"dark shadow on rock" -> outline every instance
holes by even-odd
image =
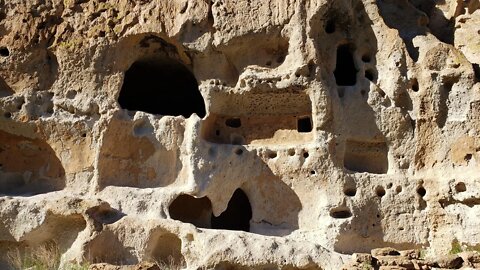
[[[480,65],[478,64],[472,64],[476,79],[476,82],[480,82]]]
[[[249,200],[247,196],[244,191],[239,188],[235,190],[228,204],[227,209],[218,216],[212,214],[211,219],[211,223],[212,229],[216,229],[239,230],[249,232],[250,230],[250,221],[252,218],[252,208]]]
[[[420,11],[407,1],[387,0],[377,0],[376,2],[379,8],[380,15],[388,27],[397,29],[406,46],[408,54],[416,62],[419,56],[419,49],[413,45],[413,38],[419,35],[425,35],[428,30],[427,26],[428,19],[424,12]]]
[[[376,68],[377,60],[376,54],[378,50],[376,37],[372,27],[373,23],[368,16],[362,1],[354,1],[353,10],[348,6],[332,6],[331,11],[327,11],[327,18],[330,13],[337,14],[344,14],[343,18],[335,19],[335,31],[342,35],[343,39],[338,40],[340,45],[337,49],[335,70],[333,74],[335,78],[337,93],[332,93],[332,96],[338,93],[339,101],[339,105],[334,107],[334,115],[343,120],[335,132],[341,134],[339,140],[345,142],[343,160],[337,166],[342,167],[352,172],[366,172],[380,174],[386,173],[388,169],[388,161],[387,157],[388,147],[384,136],[377,125],[377,105],[368,104],[369,95],[378,95],[378,100],[382,98],[378,92],[370,93],[371,86],[377,82],[378,72]],[[322,34],[326,39],[329,34],[326,29]],[[350,68],[340,68],[350,61]],[[347,76],[343,73],[348,71],[352,74]],[[333,55],[333,48],[325,48],[330,51]],[[349,77],[347,81],[343,79]]]
[[[125,216],[125,214],[116,209],[110,207],[107,203],[103,203],[103,204],[91,208],[86,211],[86,214],[93,220],[94,226],[96,231],[100,231],[103,229],[103,225],[108,224],[112,224],[118,221]]]
[[[239,180],[239,185],[230,196],[229,202],[225,210],[217,216],[213,215],[211,199],[205,196],[199,198],[186,194],[181,194],[169,204],[169,215],[173,219],[192,224],[200,228],[232,230],[239,230],[262,235],[277,236],[285,236],[299,228],[298,221],[298,215],[302,207],[299,197],[279,176],[275,175],[265,162],[257,156],[257,151],[250,151],[242,146],[236,146],[236,151],[231,151],[231,145],[219,144],[215,147],[229,149],[234,157],[242,160],[247,163],[251,162],[244,159],[254,159],[254,166],[261,166],[261,174],[245,182]],[[225,161],[229,158],[224,158],[214,161],[220,168],[223,161],[230,162],[229,166],[235,166],[235,162]],[[224,192],[225,188],[217,187],[212,192]],[[250,168],[256,171],[258,168]]]
[[[299,212],[302,210],[302,205],[298,196],[283,180],[270,169],[266,163],[259,159],[263,164],[262,174],[257,178],[244,184],[246,193],[252,198],[251,202],[253,210],[253,216],[255,220],[251,220],[251,231],[262,235],[281,236],[286,236],[299,228],[298,219]]]
[[[419,10],[425,13],[429,17],[429,22],[427,26],[432,34],[438,38],[441,41],[448,44],[454,44],[455,18],[447,19],[444,15],[442,11],[436,7],[436,4],[444,4],[446,0],[411,0],[410,2]]]
[[[8,85],[4,80],[4,79],[0,77],[0,98],[6,97],[14,94],[14,92]]]

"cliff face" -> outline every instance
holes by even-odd
[[[174,262],[194,270],[199,267],[222,269],[339,269],[353,253],[368,252],[375,248],[422,249],[429,254],[447,254],[455,243],[466,249],[476,249],[480,241],[480,1],[359,0],[319,1],[270,0],[266,1],[136,0],[0,0],[0,269],[8,268],[8,252],[15,249],[21,253],[52,243],[58,247],[62,263],[87,261],[91,263],[134,264],[144,261]]]

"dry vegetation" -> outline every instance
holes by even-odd
[[[58,246],[55,242],[49,242],[34,248],[30,247],[22,249],[17,248],[10,250],[7,254],[8,261],[11,267],[16,270],[23,270],[27,269],[32,270],[54,270],[59,269],[61,256]],[[67,270],[84,270],[88,269],[88,264],[68,264],[61,268]]]

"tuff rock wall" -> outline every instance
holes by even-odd
[[[15,249],[20,252],[54,242],[60,250],[62,265],[71,262],[134,264],[144,261],[172,261],[191,269],[338,269],[350,260],[352,254],[383,247],[424,250],[428,256],[448,254],[454,242],[466,248],[479,249],[480,239],[480,1],[386,0],[267,0],[172,0],[0,0],[0,269],[8,269],[7,251]]]

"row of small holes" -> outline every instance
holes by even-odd
[[[267,156],[270,159],[276,158],[277,156],[277,152],[269,150],[268,149]],[[288,153],[289,156],[295,156],[296,152],[295,149],[289,149],[287,153]],[[309,155],[308,151],[304,150],[302,155],[305,159],[309,157]]]

